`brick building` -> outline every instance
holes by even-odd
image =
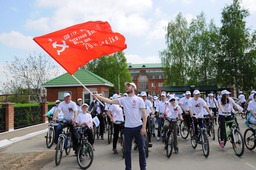
[[[132,64],[128,63],[128,69],[131,74],[132,81],[137,85],[138,91],[138,92],[145,91],[149,94],[154,95],[161,93],[161,88],[166,78],[161,63],[151,64]]]
[[[43,84],[44,85],[41,85],[47,89],[47,101],[54,101],[58,99],[63,101],[63,94],[68,91],[71,95],[73,101],[75,101],[79,98],[82,98],[84,102],[88,104],[92,102],[92,97],[88,91],[84,89],[82,85],[77,82],[70,74],[66,73],[62,75]],[[102,93],[103,96],[108,97],[109,97],[109,88],[114,86],[113,84],[97,75],[87,70],[79,70],[73,74],[80,81],[93,93]]]

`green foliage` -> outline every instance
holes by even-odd
[[[100,76],[105,79],[114,84],[114,90],[113,88],[110,92],[110,94],[119,91],[119,83],[120,85],[120,92],[124,92],[125,88],[124,86],[124,82],[129,81],[131,81],[131,77],[129,72],[127,62],[123,52],[119,52],[112,55],[103,57],[93,60],[87,64],[84,68]]]

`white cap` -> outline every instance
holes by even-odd
[[[84,103],[83,102],[82,107],[85,106],[89,107],[88,106],[88,104]]]
[[[116,99],[120,97],[118,94],[115,94],[111,97],[114,99]]]
[[[82,99],[80,98],[78,98],[77,101],[82,101]]]
[[[125,84],[125,86],[130,85],[131,85],[136,89],[137,89],[136,84],[133,82],[125,82],[124,86]]]
[[[230,93],[230,92],[226,90],[222,90],[221,93],[223,96],[224,94],[229,95]]]
[[[239,91],[239,94],[244,93],[241,91]]]
[[[254,90],[252,90],[251,93],[252,94],[256,93],[256,91]]]
[[[128,96],[128,94],[126,93],[124,93],[123,96]]]
[[[190,91],[186,91],[185,95],[191,95],[191,92]]]
[[[200,91],[199,90],[195,90],[194,89],[193,94],[197,95],[195,94],[200,94]]]
[[[142,91],[140,95],[143,97],[147,96],[146,92],[144,91]]]
[[[60,100],[56,100],[55,103],[60,103]]]
[[[175,100],[176,100],[174,95],[170,95],[169,100],[169,101],[174,99]]]
[[[71,96],[70,93],[64,93],[63,97],[65,98],[66,97]]]
[[[208,96],[215,96],[211,93],[209,93]]]
[[[153,99],[156,100],[159,98],[156,96],[155,95]]]
[[[162,96],[166,96],[166,92],[162,92],[161,95]]]

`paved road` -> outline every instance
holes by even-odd
[[[164,148],[162,143],[153,139],[153,148],[150,149],[149,157],[147,160],[147,169],[149,170],[184,169],[196,170],[200,169],[215,170],[221,169],[234,170],[249,170],[256,169],[256,163],[255,159],[256,155],[255,151],[248,151],[246,148],[244,154],[241,159],[234,155],[234,153],[230,143],[227,143],[224,149],[219,147],[217,141],[210,141],[210,147],[211,151],[209,157],[207,158],[204,157],[201,150],[201,144],[195,150],[191,147],[190,140],[184,140],[178,137],[179,147],[180,151],[179,154],[173,154],[169,160],[166,156]],[[59,170],[80,169],[76,162],[76,158],[73,153],[68,156],[64,156],[60,165],[56,167],[54,161],[54,149],[46,149],[44,141],[43,135],[40,135],[27,140],[16,143],[10,147],[0,150],[0,153],[9,152],[18,152],[16,153],[24,152],[36,152],[47,151],[52,158],[50,162],[44,165],[43,170]],[[124,160],[122,159],[121,154],[115,155],[111,153],[112,145],[108,145],[106,140],[96,140],[95,145],[95,151],[94,160],[92,166],[88,169],[95,170],[103,169],[110,170],[115,170],[124,169]],[[138,155],[138,151],[132,151],[132,165],[134,170],[139,170]],[[240,126],[243,133],[245,129],[244,121],[239,118]]]

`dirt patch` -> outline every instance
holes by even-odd
[[[51,162],[52,162],[54,153],[54,151],[49,151],[45,152],[40,152],[22,153],[4,153],[0,154],[0,169],[17,170],[37,170],[42,168],[47,164]]]

